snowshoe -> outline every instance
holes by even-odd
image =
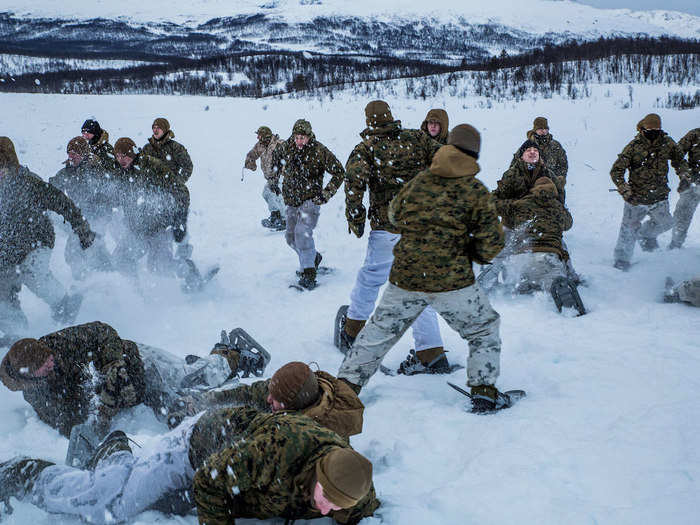
[[[316,268],[305,268],[300,278],[296,285],[292,284],[289,288],[294,288],[300,291],[310,291],[316,288],[318,284],[316,280]]]
[[[615,269],[616,268],[624,272],[630,271],[629,270],[631,266],[630,262],[621,260],[616,260],[613,265]]]
[[[338,310],[336,316],[334,326],[334,344],[337,348],[342,350],[342,345],[343,343],[342,336],[345,331],[345,324],[347,316],[347,312],[349,308],[349,305],[341,305]]]
[[[105,458],[115,453],[124,451],[131,453],[132,451],[129,445],[129,439],[123,431],[119,430],[115,430],[106,436],[103,441],[99,444],[86,464],[86,468],[90,470],[94,470],[98,463]]]
[[[452,388],[470,399],[472,405],[471,412],[477,414],[487,414],[511,407],[518,401],[526,396],[526,392],[522,390],[512,390],[504,392],[500,392],[494,386],[476,387],[472,387],[472,393],[467,392],[466,390],[450,382],[446,382]],[[492,396],[495,392],[495,398]]]
[[[281,213],[278,211],[272,211],[269,218],[263,219],[261,221],[261,225],[274,231],[281,231],[286,229],[286,221],[281,217]]]
[[[78,468],[85,468],[100,442],[100,438],[94,424],[89,420],[83,423],[73,426],[70,433],[69,444],[66,456],[66,465]]]
[[[195,293],[201,291],[208,282],[219,272],[220,268],[218,265],[212,266],[203,276],[199,270],[191,259],[188,258],[184,259],[180,259],[178,264],[177,275],[180,278],[185,280],[180,287],[184,293]]]
[[[550,292],[557,308],[560,313],[563,307],[571,308],[572,307],[578,311],[579,316],[584,315],[586,311],[580,296],[574,283],[565,277],[561,276],[555,279],[551,285]]]
[[[402,375],[431,374],[449,374],[459,369],[464,368],[460,365],[450,365],[444,353],[434,358],[431,362],[426,365],[418,358],[414,349],[411,349],[407,357],[399,366],[396,373]]]
[[[214,349],[224,347],[230,350],[236,350],[240,353],[238,368],[236,372],[241,374],[241,377],[246,378],[252,374],[257,377],[262,376],[267,365],[271,359],[270,354],[242,328],[239,327],[232,330],[227,334],[223,329],[221,333],[221,341],[214,346]]]
[[[72,324],[78,314],[83,298],[81,294],[76,293],[71,295],[66,294],[60,302],[52,308],[52,318],[60,324],[67,325]]]

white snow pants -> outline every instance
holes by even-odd
[[[318,222],[320,214],[320,206],[315,204],[311,200],[307,200],[300,207],[288,206],[286,212],[286,231],[285,235],[287,244],[297,253],[301,271],[306,268],[313,268],[315,264],[316,251],[313,236],[313,231]]]
[[[55,465],[45,468],[38,477],[31,494],[31,502],[49,513],[74,515],[94,524],[105,524],[125,521],[148,509],[170,492],[190,488],[194,473],[188,457],[190,433],[196,417],[161,438],[153,454],[143,457],[136,457],[127,451],[114,453],[100,461],[94,470],[84,470],[62,465]]]
[[[262,194],[263,198],[266,202],[268,206],[270,213],[277,211],[283,216],[286,216],[286,207],[283,200],[282,196],[275,193],[271,190],[268,184],[265,184]]]
[[[173,236],[171,230],[163,230],[153,235],[149,236],[138,235],[128,231],[123,234],[113,253],[114,262],[116,269],[125,274],[130,275],[136,274],[138,269],[138,263],[142,257],[147,256],[147,265],[150,272],[162,275],[170,275],[176,272],[177,265],[173,253]]]
[[[697,207],[700,202],[700,186],[695,185],[692,189],[689,189],[681,193],[673,214],[674,224],[672,232],[672,244],[680,247],[685,242],[688,230],[694,214]]]
[[[357,320],[367,320],[372,313],[381,287],[387,282],[393,261],[393,249],[399,240],[401,235],[379,230],[372,230],[369,235],[366,257],[362,266],[358,272],[355,285],[350,295],[351,303],[348,310],[347,318]],[[428,306],[416,319],[412,326],[413,330],[414,344],[417,351],[444,346],[443,345],[436,313],[432,307]]]
[[[469,344],[469,353],[467,361],[467,382],[468,386],[494,385],[499,374],[501,341],[499,335],[500,316],[492,307],[486,295],[477,284],[448,292],[430,293],[404,290],[389,283],[374,313],[346,355],[338,373],[338,378],[344,378],[355,384],[364,385],[377,370],[386,354],[427,306],[431,305],[445,320]]]
[[[540,289],[544,291],[549,291],[554,280],[558,277],[567,277],[567,272],[565,264],[555,253],[537,252],[529,252],[527,253],[515,254],[509,257],[507,262],[508,270],[506,284],[512,287],[516,290],[521,289]]]
[[[111,256],[106,246],[104,239],[104,233],[107,229],[109,224],[109,220],[103,220],[90,218],[90,223],[91,227],[98,235],[91,246],[86,250],[82,249],[78,236],[73,232],[69,230],[64,253],[65,261],[70,267],[73,278],[77,280],[84,279],[88,272],[97,271],[107,271],[111,269]]]
[[[673,227],[673,218],[670,213],[667,199],[651,205],[632,205],[627,202],[624,203],[624,211],[617,242],[614,252],[614,257],[616,261],[630,262],[634,251],[635,244],[638,239],[654,239],[659,235]],[[642,222],[647,215],[648,219]]]

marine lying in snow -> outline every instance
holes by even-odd
[[[79,455],[84,448],[75,442],[80,440],[82,435],[94,436],[99,440],[108,431],[111,420],[121,410],[143,403],[152,408],[158,418],[169,424],[168,414],[181,408],[180,397],[198,390],[216,387],[237,376],[241,352],[235,348],[215,348],[208,357],[181,359],[163,350],[122,339],[111,326],[99,321],[66,328],[37,339],[23,339],[14,343],[0,365],[0,379],[10,390],[22,392],[26,401],[30,403],[41,420],[65,436],[70,436],[69,455]],[[198,385],[190,385],[192,376],[197,376]],[[269,360],[269,354],[263,361],[262,370]]]
[[[127,521],[147,509],[185,515],[196,505],[200,524],[212,525],[234,524],[237,517],[267,519],[280,516],[289,520],[318,518],[328,514],[338,523],[355,524],[379,508],[372,482],[372,464],[349,446],[346,440],[307,417],[281,411],[269,414],[243,407],[208,411],[197,420],[191,418],[162,438],[151,456],[137,457],[132,455],[126,435],[120,431],[113,432],[97,448],[84,470],[69,466],[54,465],[47,461],[18,457],[0,464],[0,500],[11,513],[10,497],[26,500],[51,513],[78,516],[91,523],[115,523]]]

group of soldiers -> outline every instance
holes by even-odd
[[[185,147],[174,140],[174,134],[166,118],[155,118],[148,143],[139,150],[133,140],[127,137],[118,138],[113,147],[109,142],[109,134],[93,119],[86,120],[79,135],[67,143],[65,166],[46,182],[20,163],[12,141],[7,137],[0,137],[0,335],[0,341],[11,341],[28,325],[17,296],[23,284],[51,307],[54,319],[61,324],[70,323],[78,313],[82,299],[80,293],[68,293],[49,268],[50,255],[55,243],[54,228],[47,215],[49,210],[59,214],[70,224],[75,235],[68,234],[64,256],[75,280],[83,280],[89,272],[115,270],[135,278],[140,259],[146,255],[150,271],[180,277],[187,292],[201,287],[202,278],[191,259],[192,246],[187,242],[187,221],[190,198],[186,183],[192,173],[193,165]],[[116,246],[111,252],[105,242],[107,234],[112,236]]]
[[[235,378],[250,372],[250,357],[236,345],[218,344],[208,356],[175,357],[164,351],[123,339],[103,322],[71,327],[38,339],[15,341],[0,365],[0,379],[9,389],[21,391],[42,420],[71,438],[66,466],[24,456],[0,464],[0,498],[11,511],[11,497],[29,501],[50,512],[80,516],[97,523],[124,521],[149,508],[182,515],[196,508],[200,523],[214,525],[234,523],[236,517],[306,519],[329,515],[340,523],[357,523],[380,507],[372,485],[372,462],[351,448],[348,437],[362,432],[364,407],[359,396],[391,348],[412,325],[416,346],[396,372],[407,375],[451,372],[437,323],[437,312],[468,343],[467,384],[473,413],[489,413],[512,406],[515,391],[502,392],[495,386],[500,370],[500,318],[489,302],[488,290],[507,285],[520,294],[544,289],[561,301],[568,290],[571,300],[579,282],[562,235],[574,222],[564,202],[568,165],[565,150],[552,138],[547,120],[538,116],[493,193],[478,180],[481,136],[475,128],[465,123],[450,129],[446,111],[431,109],[420,129],[404,129],[385,101],[375,100],[365,107],[366,126],[345,167],[315,138],[309,121],[297,120],[288,141],[282,141],[267,128],[258,128],[258,143],[245,160],[251,170],[260,156],[266,180],[264,195],[271,209],[266,226],[286,229],[286,240],[299,259],[300,286],[313,290],[321,257],[312,240],[320,209],[345,182],[346,216],[350,233],[362,238],[368,217],[371,225],[366,256],[347,305],[341,308],[336,342],[345,357],[336,376],[292,360],[266,380],[242,386]],[[678,145],[662,131],[659,116],[649,115],[639,123],[639,134],[618,158],[610,174],[626,204],[614,265],[624,271],[637,239],[648,250],[658,234],[674,226],[657,210],[668,207],[667,165],[670,160],[681,178],[681,199],[675,213],[674,248],[681,246],[696,204],[700,170],[699,129],[688,134]],[[143,402],[171,428],[153,455],[134,456],[123,431],[108,432],[115,413]],[[673,288],[666,296],[691,302],[698,289],[690,281]],[[254,372],[261,376],[270,355],[254,354]],[[76,220],[75,229],[91,242],[90,230]],[[389,282],[376,308],[379,288]],[[325,171],[331,173],[331,181],[323,186]],[[362,202],[369,190],[369,210]],[[473,262],[483,267],[476,277]]]

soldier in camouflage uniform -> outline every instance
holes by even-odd
[[[346,216],[350,230],[358,237],[363,236],[367,214],[370,220],[371,228],[365,260],[358,273],[341,336],[341,351],[346,352],[364,325],[374,309],[379,290],[387,281],[393,260],[392,250],[400,238],[388,217],[389,204],[405,183],[429,166],[440,144],[419,130],[403,129],[400,121],[394,119],[387,103],[383,101],[372,101],[365,108],[367,128],[359,134],[363,140],[351,152],[346,165]],[[435,311],[428,306],[418,317],[413,326],[415,350],[399,368],[402,373],[438,373],[449,372],[450,366],[446,357]],[[362,198],[369,188],[369,214],[365,209]]]
[[[19,163],[12,141],[6,137],[0,137],[0,343],[8,344],[14,340],[12,336],[25,327],[28,322],[21,309],[18,295],[22,285],[26,285],[33,293],[50,305],[54,319],[60,322],[68,322],[76,316],[81,302],[81,295],[68,295],[64,287],[53,275],[49,267],[50,259],[55,240],[55,232],[47,214],[50,209],[68,221],[78,237],[82,248],[86,249],[93,243],[95,235],[77,207],[64,193],[47,183]]]
[[[148,143],[142,148],[142,154],[150,156],[158,159],[165,163],[172,174],[178,177],[184,183],[188,181],[191,176],[193,169],[193,164],[186,148],[181,144],[173,140],[175,136],[167,119],[161,117],[155,119],[152,125],[153,136],[148,139]]]
[[[113,253],[115,267],[128,275],[135,275],[139,259],[146,255],[148,266],[152,272],[167,275],[176,275],[184,279],[187,286],[197,287],[199,273],[194,266],[186,262],[192,247],[186,242],[187,220],[189,205],[189,191],[180,178],[172,174],[166,164],[155,158],[136,151],[134,142],[128,138],[120,138],[115,144],[115,156],[117,160],[113,173],[120,205],[124,211],[126,232],[119,241]],[[173,254],[173,239],[178,246],[175,258]]]
[[[287,210],[286,227],[286,242],[298,254],[301,274],[299,285],[308,290],[316,287],[316,271],[322,258],[320,253],[316,251],[313,236],[313,230],[317,225],[320,213],[320,205],[325,204],[336,192],[342,183],[345,172],[342,165],[331,151],[315,139],[310,122],[300,118],[294,124],[291,137],[274,150],[272,163],[274,176],[269,182],[271,187],[279,187],[279,178],[283,177],[282,193]],[[325,171],[333,176],[323,189],[323,177]]]
[[[622,221],[616,246],[614,252],[614,267],[624,271],[629,269],[635,244],[638,239],[643,250],[651,251],[659,247],[655,237],[673,227],[673,219],[669,211],[668,162],[670,162],[681,180],[690,181],[690,172],[682,151],[671,137],[661,130],[661,118],[655,114],[649,114],[637,124],[638,134],[622,151],[613,165],[610,173],[612,180],[625,201]],[[629,169],[629,178],[625,181],[625,173]],[[642,222],[647,215],[647,220]]]
[[[503,249],[503,231],[491,196],[486,188],[475,176],[480,170],[477,160],[480,147],[480,134],[471,126],[463,124],[450,131],[448,143],[437,152],[429,169],[422,172],[404,186],[392,201],[389,210],[389,217],[395,229],[401,233],[401,238],[394,250],[395,257],[389,279],[390,283],[370,320],[360,333],[341,365],[338,377],[362,387],[377,370],[386,354],[420,313],[430,304],[469,344],[467,383],[472,388],[473,410],[477,412],[493,410],[501,396],[494,385],[499,374],[500,351],[499,316],[492,308],[487,297],[475,283],[471,262],[487,263]]]
[[[97,121],[92,119],[87,119],[84,123],[81,129],[82,137],[89,143],[91,155],[94,157],[93,163],[100,166],[104,171],[109,172],[114,164],[114,155],[113,148],[109,143],[109,136],[108,132],[102,129]]]
[[[71,269],[74,279],[79,280],[84,279],[88,271],[107,271],[111,269],[111,257],[104,242],[104,236],[111,218],[114,196],[110,195],[111,183],[96,157],[91,154],[87,141],[82,137],[74,137],[67,145],[68,160],[65,162],[65,166],[49,179],[49,183],[66,194],[79,206],[84,218],[88,219],[93,230],[100,234],[88,250],[82,250],[77,235],[68,235],[64,256]]]
[[[298,412],[312,418],[321,425],[332,430],[342,437],[348,438],[362,432],[364,406],[348,384],[323,371],[313,372],[306,364],[299,362],[290,362],[275,372],[271,379],[255,382],[249,385],[242,385],[229,389],[218,389],[192,396],[187,410],[180,413],[179,419],[194,415],[201,410],[229,406],[247,406],[262,411],[274,411]]]
[[[554,139],[549,130],[548,120],[544,117],[536,117],[533,122],[533,128],[526,133],[526,139],[537,144],[540,152],[541,159],[554,176],[563,180],[554,181],[559,185],[566,182],[568,171],[568,161],[566,153],[563,147],[558,141]],[[518,151],[514,155],[511,165],[515,164],[520,159],[522,152]]]
[[[434,140],[438,142],[442,145],[446,145],[449,129],[449,118],[447,112],[442,109],[430,109],[420,128],[420,129]]]
[[[696,209],[700,200],[700,128],[695,128],[687,133],[677,144],[683,153],[687,154],[689,167],[691,172],[690,180],[682,180],[678,188],[680,196],[673,215],[674,223],[671,242],[669,248],[680,248],[685,241],[689,227]]]
[[[270,213],[270,217],[262,220],[262,225],[266,227],[278,230],[282,230],[286,229],[286,207],[282,198],[280,189],[277,183],[273,183],[275,177],[272,164],[274,150],[283,142],[277,134],[273,134],[270,128],[266,126],[260,126],[257,131],[257,142],[251,150],[247,153],[244,168],[254,171],[257,169],[257,159],[261,158],[261,166],[266,183],[264,187],[262,195],[268,206]]]
[[[250,408],[239,407],[209,411],[197,420],[191,419],[163,437],[151,456],[133,457],[124,433],[115,432],[99,447],[89,469],[83,470],[28,458],[15,458],[0,465],[0,499],[8,503],[10,496],[28,500],[50,513],[79,516],[89,522],[100,524],[126,521],[146,510],[157,510],[178,514],[187,514],[195,502],[200,523],[210,525],[234,524],[237,517],[265,519],[275,517],[291,519],[311,519],[329,515],[340,523],[354,524],[380,507],[372,485],[372,467],[370,462],[352,449],[344,439],[305,416],[280,412],[265,414]]]
[[[552,283],[557,277],[567,277],[565,261],[570,257],[562,242],[562,233],[570,228],[573,222],[571,215],[565,206],[558,200],[558,191],[553,181],[547,177],[540,177],[535,182],[528,195],[508,203],[502,206],[503,221],[513,226],[515,252],[506,262],[508,269],[508,282],[518,293],[527,293],[534,290],[550,290]]]
[[[671,279],[667,279],[667,289],[664,296],[664,302],[670,303],[679,302],[683,302],[700,308],[700,276],[697,277],[675,284],[674,284]]]

